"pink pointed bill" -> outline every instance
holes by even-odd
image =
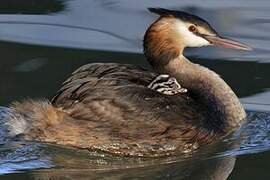
[[[202,36],[207,40],[211,43],[211,44],[219,46],[226,48],[236,49],[249,51],[253,49],[252,48],[242,43],[231,40],[216,36]]]

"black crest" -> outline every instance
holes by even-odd
[[[153,13],[157,14],[161,16],[172,16],[181,20],[185,22],[189,22],[199,26],[201,26],[213,33],[216,34],[218,33],[211,27],[211,26],[208,22],[201,18],[197,16],[186,12],[173,10],[170,10],[162,8],[148,8],[149,11]]]

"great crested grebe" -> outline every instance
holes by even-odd
[[[45,142],[103,151],[115,154],[133,156],[158,156],[175,154],[181,152],[187,152],[218,139],[239,128],[245,120],[246,114],[236,95],[226,83],[214,72],[197,64],[191,62],[183,56],[184,47],[198,47],[210,45],[218,45],[228,48],[250,50],[249,46],[230,40],[221,38],[213,28],[204,20],[198,17],[184,12],[168,10],[159,8],[149,8],[150,11],[161,16],[147,30],[144,37],[144,54],[154,69],[153,73],[132,65],[111,63],[97,63],[84,65],[78,69],[64,82],[62,87],[54,97],[51,102],[43,100],[29,100],[13,103],[10,107],[10,114],[3,120],[9,138],[20,137],[26,140]]]

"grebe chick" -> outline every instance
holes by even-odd
[[[96,63],[84,65],[78,69],[64,82],[62,87],[53,98],[51,102],[42,100],[38,101],[30,100],[14,103],[10,106],[11,110],[10,115],[5,118],[5,127],[7,127],[9,137],[19,136],[25,140],[45,142],[103,151],[114,154],[132,156],[161,156],[189,152],[203,145],[217,140],[240,127],[245,120],[246,114],[236,95],[226,83],[214,72],[190,61],[183,56],[184,47],[198,47],[212,45],[218,45],[227,48],[250,50],[246,45],[220,37],[214,29],[204,20],[196,16],[184,12],[151,8],[150,11],[160,16],[147,30],[144,37],[144,52],[147,59],[153,67],[154,73],[132,65],[111,63]]]

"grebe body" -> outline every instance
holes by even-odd
[[[190,61],[183,56],[184,47],[198,47],[210,45],[218,45],[229,48],[247,50],[251,49],[243,44],[220,37],[214,29],[204,20],[196,16],[184,12],[153,8],[149,10],[161,16],[149,27],[144,38],[144,51],[147,59],[153,67],[154,73],[132,65],[111,63],[101,64],[103,63],[88,64],[81,67],[77,70],[67,79],[51,101],[38,100],[40,101],[29,100],[21,102],[16,102],[11,105],[11,114],[4,120],[11,138],[18,135],[27,140],[34,140],[96,150],[100,150],[114,154],[133,156],[158,156],[175,154],[181,152],[189,152],[203,145],[214,141],[239,128],[245,120],[245,112],[236,95],[226,83],[214,72]],[[166,74],[165,79],[160,78],[160,74]]]

